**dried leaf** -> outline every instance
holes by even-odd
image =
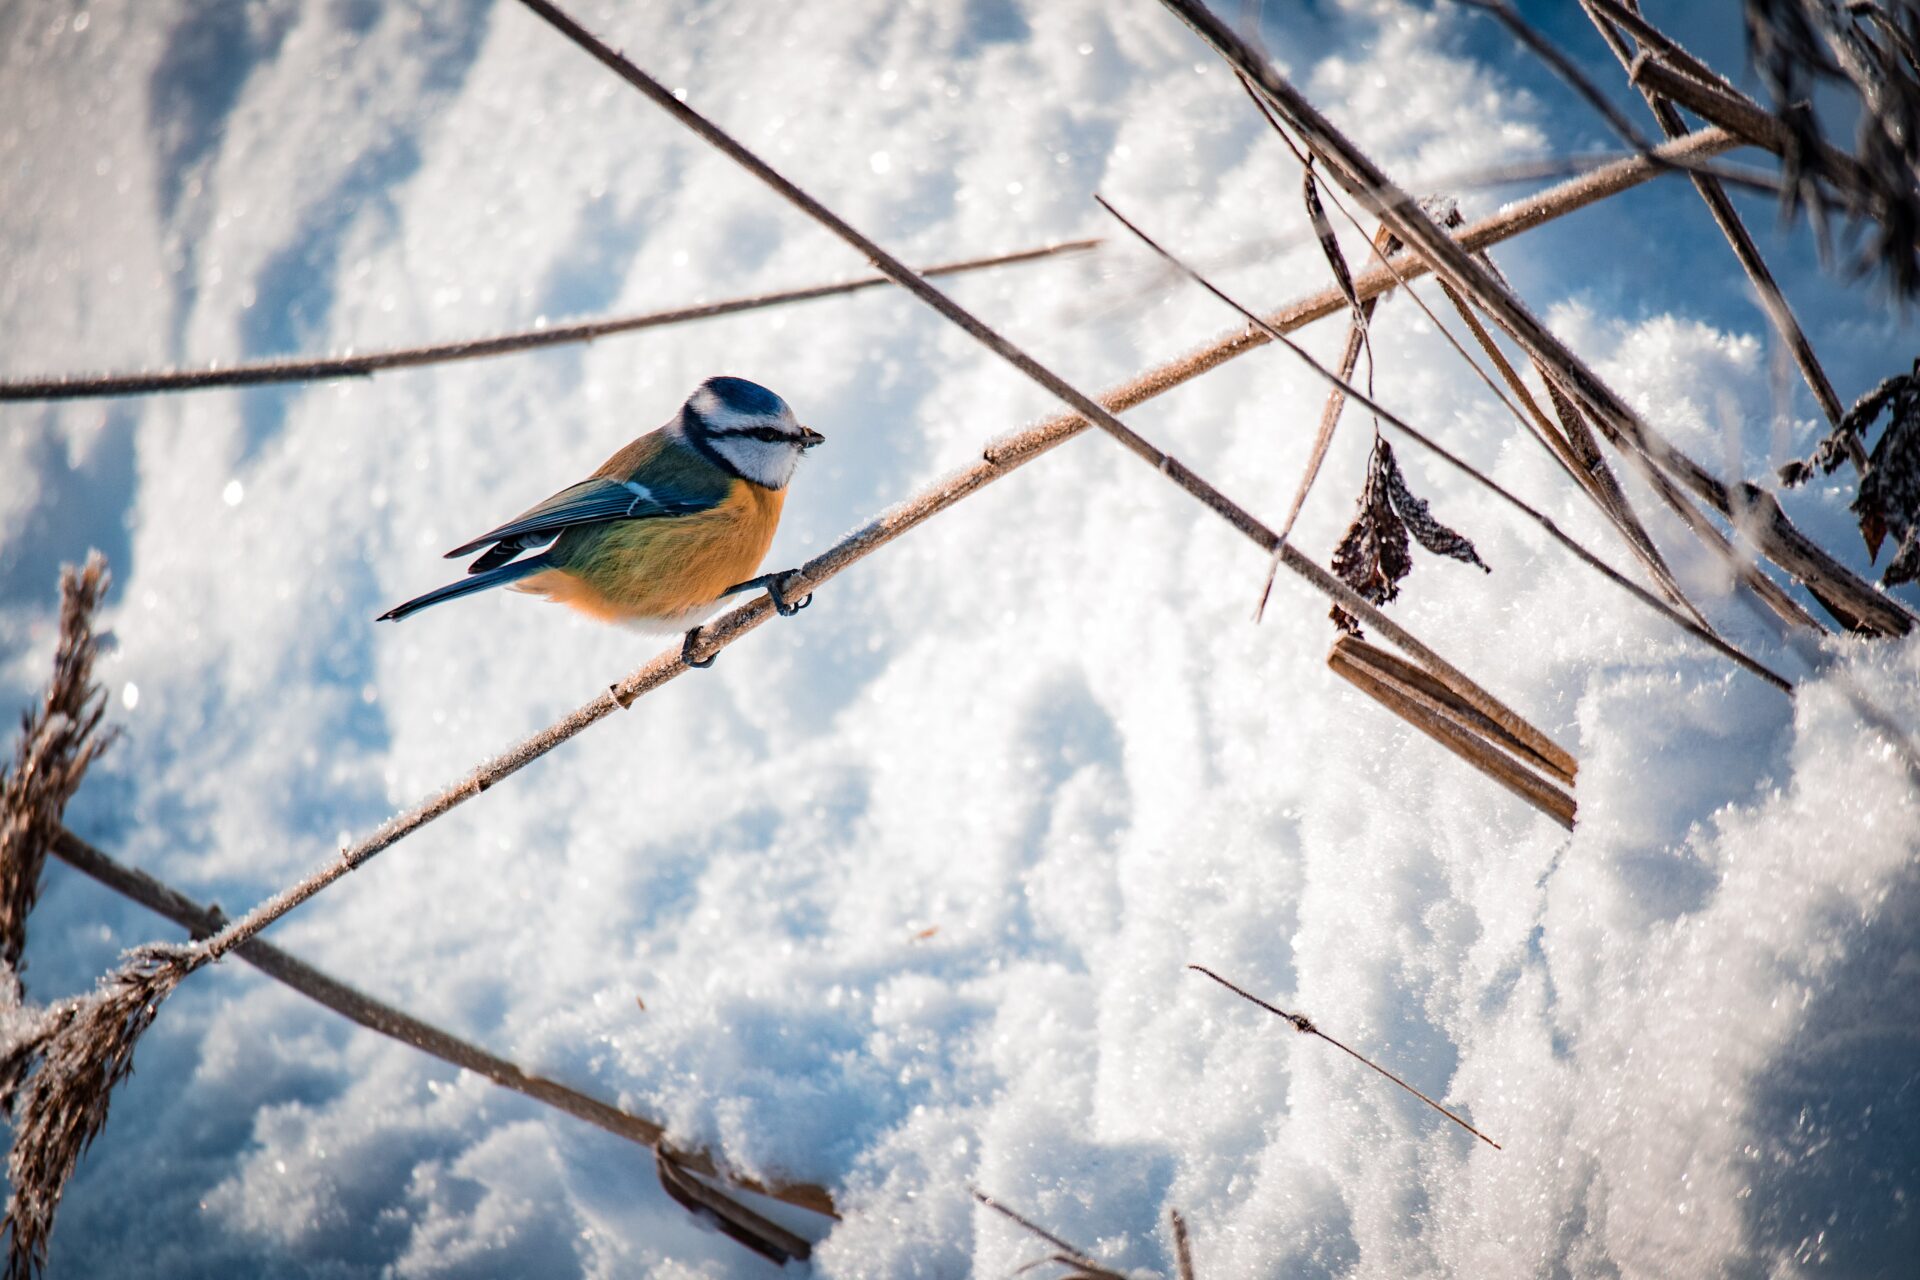
[[[1486,573],[1491,569],[1482,561],[1470,540],[1437,521],[1432,515],[1428,504],[1410,491],[1384,439],[1378,447],[1384,455],[1389,495],[1395,510],[1405,522],[1413,536],[1428,552],[1478,566]]]
[[[1398,585],[1412,570],[1409,535],[1432,553],[1479,566],[1489,572],[1470,540],[1433,518],[1428,504],[1410,491],[1389,444],[1377,435],[1357,513],[1333,555],[1333,571],[1358,593],[1374,604],[1384,605],[1398,596]],[[1355,620],[1336,605],[1330,615],[1338,627],[1356,637],[1362,634]]]
[[[1335,573],[1367,601],[1383,605],[1398,596],[1398,584],[1412,569],[1407,529],[1392,507],[1385,468],[1391,465],[1390,447],[1377,435],[1365,483],[1359,501],[1359,511],[1334,552],[1332,566]],[[1335,624],[1356,637],[1362,634],[1356,620],[1336,605],[1330,613]]]
[[[1317,181],[1310,161],[1303,173],[1303,196],[1310,221],[1338,285],[1354,314],[1356,325],[1364,331],[1368,318],[1368,309],[1362,307],[1350,270],[1319,196]]]
[[[1817,472],[1830,474],[1846,459],[1850,444],[1863,445],[1867,432],[1884,411],[1888,421],[1872,451],[1852,507],[1872,559],[1877,560],[1884,540],[1890,535],[1897,539],[1894,554],[1882,578],[1883,585],[1894,586],[1920,578],[1920,359],[1911,372],[1888,378],[1859,399],[1807,460],[1791,463],[1779,470],[1781,481],[1790,486],[1805,482]]]

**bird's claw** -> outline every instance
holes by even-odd
[[[813,594],[809,591],[796,602],[788,600],[781,585],[781,579],[776,576],[768,579],[766,583],[767,592],[778,614],[783,617],[790,617],[812,604]]]
[[[695,659],[693,649],[700,637],[702,628],[696,625],[684,634],[680,657],[689,668],[704,669],[711,667],[717,659],[717,651],[703,659]]]
[[[812,600],[812,591],[808,592],[797,601],[790,601],[780,583],[796,570],[781,573],[766,574],[731,586],[721,593],[723,598],[756,588],[765,589],[778,614],[783,617],[790,617],[808,606]]]

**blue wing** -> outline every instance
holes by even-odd
[[[617,520],[675,517],[710,509],[724,500],[730,489],[729,478],[690,450],[645,437],[611,459],[595,476],[560,491],[506,523],[446,553],[452,559],[488,548],[469,569],[470,573],[486,572],[508,562],[525,550],[552,540],[568,527]]]

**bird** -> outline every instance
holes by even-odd
[[[785,572],[754,576],[777,530],[788,485],[802,456],[826,438],[800,422],[780,395],[744,378],[721,375],[704,380],[666,423],[618,450],[587,479],[563,489],[509,521],[445,553],[448,559],[479,553],[464,578],[404,602],[376,619],[398,621],[431,606],[493,587],[508,586],[641,631],[686,630],[681,656],[692,666],[710,666],[714,658],[693,659],[700,623],[727,595],[764,587],[783,617],[803,609],[812,597],[791,602],[780,588]]]

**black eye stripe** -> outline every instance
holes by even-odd
[[[789,442],[796,438],[776,429],[764,427],[754,428],[709,428],[707,434],[714,437],[750,437],[766,442]]]

